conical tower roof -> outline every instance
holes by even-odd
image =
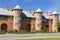
[[[50,14],[58,14],[57,11],[55,11]]]
[[[42,12],[40,8],[39,8],[34,12]]]
[[[23,9],[18,5],[17,5],[12,9]]]

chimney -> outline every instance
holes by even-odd
[[[31,9],[29,9],[28,8],[27,13],[31,13]]]
[[[48,16],[49,15],[47,10],[46,12],[46,16]]]
[[[5,10],[9,10],[8,5],[7,7],[6,5]]]

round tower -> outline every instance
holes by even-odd
[[[51,13],[52,19],[52,31],[54,32],[58,32],[58,13],[55,11]]]
[[[18,4],[14,9],[13,7],[13,11],[12,9],[14,16],[13,23],[14,27],[13,25],[14,29],[15,30],[20,31],[20,29],[22,25],[22,10],[20,6]]]
[[[42,13],[43,13],[39,7],[34,13],[34,15],[36,18],[36,26],[35,24],[36,28],[36,31],[38,31],[42,30]]]

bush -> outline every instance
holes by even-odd
[[[14,32],[18,32],[15,28]]]
[[[0,34],[5,34],[6,32],[2,30],[1,32],[0,30]]]

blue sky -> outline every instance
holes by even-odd
[[[34,11],[38,8],[41,8],[42,11],[45,12],[48,10],[50,12],[51,12],[56,10],[59,14],[60,12],[60,0],[0,0],[0,7],[5,8],[5,6],[9,6],[10,9],[14,8],[17,4],[20,5],[23,10],[26,10],[31,9],[33,11]]]

